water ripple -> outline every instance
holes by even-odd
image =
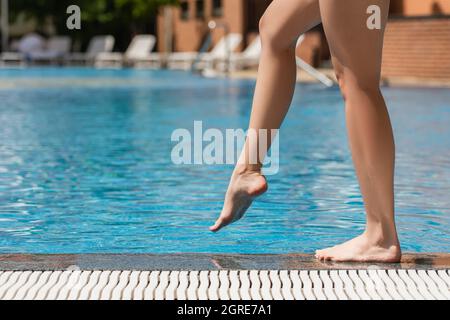
[[[0,252],[78,253],[87,252],[127,252],[132,253],[213,252],[270,253],[311,252],[357,235],[363,230],[365,221],[363,204],[346,141],[345,115],[337,88],[323,89],[318,86],[298,86],[290,114],[280,133],[280,173],[269,178],[270,192],[257,201],[243,221],[217,235],[208,233],[207,228],[219,213],[231,170],[231,166],[174,166],[170,160],[172,130],[179,128],[192,128],[194,120],[204,120],[204,127],[227,128],[246,128],[254,85],[251,81],[209,80],[183,73],[144,71],[98,71],[87,69],[33,69],[22,71],[0,71],[0,82],[6,79],[17,85],[0,88],[0,236]],[[405,251],[448,251],[450,240],[450,119],[450,91],[445,89],[385,89],[397,141],[396,202],[400,236]]]

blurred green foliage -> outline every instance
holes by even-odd
[[[36,19],[41,27],[46,19],[51,19],[55,27],[58,34],[64,34],[69,35],[76,41],[81,43],[83,48],[85,48],[91,37],[100,34],[111,34],[115,36],[116,40],[116,49],[123,50],[128,46],[129,42],[134,34],[143,33],[155,33],[155,22],[158,6],[169,4],[176,5],[178,0],[11,0],[9,2],[11,22],[21,13],[28,17]],[[78,5],[81,10],[82,29],[78,31],[71,31],[66,28],[66,21],[68,17],[66,10],[69,5]]]

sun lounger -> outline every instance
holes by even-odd
[[[260,36],[257,36],[243,52],[237,53],[232,53],[228,63],[227,59],[222,60],[218,63],[217,68],[221,71],[225,71],[229,62],[229,70],[236,71],[234,70],[239,70],[251,67],[258,66],[261,53],[261,41]]]
[[[61,63],[66,55],[69,54],[71,46],[71,39],[66,36],[56,36],[49,39],[44,50],[35,51],[29,54],[29,59],[33,62],[44,62],[57,63]]]
[[[328,87],[334,86],[334,82],[325,75],[310,65],[300,58],[300,57],[296,56],[296,61],[297,67],[303,70],[309,74],[311,76],[323,84]],[[303,33],[298,39],[296,44],[296,48],[297,48],[303,43],[305,36]]]
[[[210,68],[214,63],[216,61],[224,60],[230,54],[236,50],[242,40],[242,35],[235,33],[230,33],[221,39],[216,45],[210,52],[201,53],[197,52],[179,52],[171,54],[168,58],[168,67],[171,69],[190,69],[195,63],[195,67],[199,69]]]
[[[116,52],[104,52],[100,53],[96,56],[95,63],[96,67],[121,67],[124,65],[130,65],[139,67],[146,65],[150,65],[153,63],[157,63],[156,55],[151,53],[155,47],[156,41],[155,36],[151,35],[139,35],[134,37],[128,48],[124,54]]]
[[[11,67],[20,67],[25,66],[30,54],[34,52],[39,51],[44,49],[46,43],[44,38],[38,34],[32,32],[23,36],[20,40],[15,43],[14,47],[15,51],[9,52],[3,52],[0,56],[0,61],[2,66]]]
[[[0,56],[0,66],[3,67],[23,67],[26,65],[25,60],[25,55],[19,52],[2,52]]]
[[[101,53],[107,52],[111,52],[113,49],[115,41],[114,37],[110,35],[103,35],[101,36],[96,36],[92,38],[89,44],[87,51],[84,53],[72,53],[66,57],[65,62],[69,64],[93,64],[97,56]]]

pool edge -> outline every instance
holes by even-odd
[[[390,264],[368,263],[335,263],[329,262],[323,263],[316,260],[313,255],[307,254],[226,254],[184,253],[182,254],[0,254],[0,271],[47,271],[64,270],[134,270],[138,271],[149,270],[166,270],[170,271],[179,270],[319,270],[340,269],[344,270],[355,269],[450,269],[450,253],[405,253],[400,263]]]

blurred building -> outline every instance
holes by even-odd
[[[389,78],[406,77],[450,79],[450,0],[391,0],[390,19],[386,34],[383,71],[384,76]],[[163,9],[157,19],[158,43],[159,51],[195,51],[200,48],[209,31],[207,23],[211,20],[227,24],[230,32],[240,33],[245,37],[241,50],[257,35],[259,19],[272,0],[180,0],[180,6]],[[311,64],[317,67],[325,65],[329,59],[329,51],[321,26],[309,31],[303,44],[297,54]],[[213,43],[217,42],[224,33],[223,29],[213,30]]]
[[[267,7],[271,2],[271,0],[181,0],[180,6],[171,8],[173,25],[171,26],[173,34],[173,47],[174,51],[195,51],[200,48],[209,30],[208,25],[209,20],[214,20],[220,23],[225,23],[229,28],[229,32],[240,33],[244,35],[244,42],[241,49],[258,33],[258,28],[259,20]],[[167,35],[167,13],[162,10],[158,18],[158,39],[164,39]],[[213,34],[213,42],[217,42],[224,33],[224,29],[217,29]],[[159,51],[165,51],[167,44],[165,41],[159,41]]]
[[[392,81],[403,78],[432,79],[450,81],[450,0],[391,0],[391,16],[386,33],[383,61],[383,76]]]

